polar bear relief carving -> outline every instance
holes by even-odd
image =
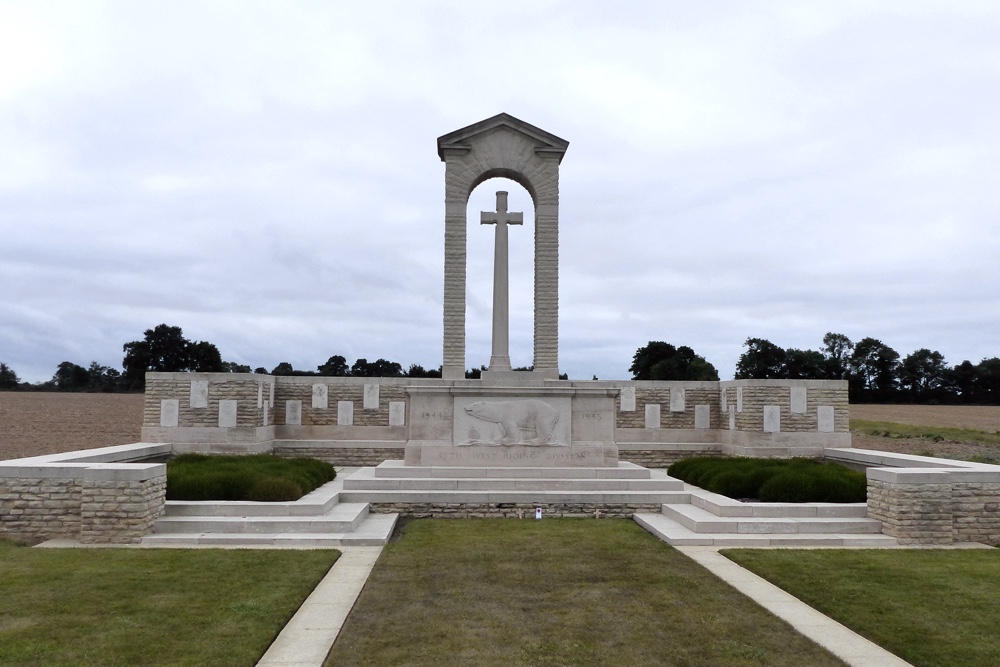
[[[544,401],[533,399],[505,401],[478,401],[465,407],[465,412],[476,419],[497,424],[500,430],[500,441],[484,441],[479,438],[479,432],[470,433],[470,440],[462,444],[473,445],[487,444],[492,445],[550,445],[563,446],[569,443],[553,442],[554,431],[559,420],[559,412]],[[534,437],[526,440],[525,435],[533,432]]]

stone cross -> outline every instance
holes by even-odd
[[[493,316],[492,353],[489,366],[490,371],[512,370],[509,355],[509,292],[508,269],[508,234],[507,225],[523,225],[523,214],[519,212],[507,212],[507,192],[499,190],[496,194],[497,199],[496,212],[481,212],[481,224],[495,224],[494,282],[493,291]]]

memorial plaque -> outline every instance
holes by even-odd
[[[311,404],[313,409],[328,409],[328,386],[325,384],[312,384],[312,402]]]
[[[205,380],[192,380],[190,384],[190,390],[189,403],[191,408],[208,408],[209,381]]]
[[[736,389],[736,411],[742,413],[743,409],[743,387],[739,385]]]
[[[710,429],[710,405],[695,405],[695,429]]]
[[[766,405],[763,408],[763,431],[767,433],[776,433],[780,432],[780,406]]]
[[[291,425],[300,426],[302,422],[302,400],[286,400],[285,423],[287,425]]]
[[[263,382],[258,382],[257,403],[257,408],[260,409],[263,405]]]
[[[379,407],[379,384],[365,384],[364,388],[363,409],[368,410],[377,410]]]
[[[344,426],[353,426],[354,405],[353,401],[338,401],[337,412],[337,425]]]
[[[670,412],[685,412],[685,389],[674,387],[670,389]]]
[[[720,391],[720,410],[724,413],[728,412],[728,399],[727,388],[723,387]]]
[[[389,426],[405,426],[406,403],[402,401],[391,401],[389,404]]]
[[[269,407],[273,408],[275,403],[275,386],[276,382],[272,381],[269,386]]]
[[[219,400],[219,407],[218,426],[221,428],[229,428],[237,426],[237,408],[238,402],[235,400]]]
[[[790,388],[790,397],[791,413],[800,414],[805,414],[807,410],[807,388],[805,387],[794,386]]]
[[[623,412],[631,412],[636,410],[636,396],[634,387],[625,387],[621,389],[620,396],[620,410]]]
[[[656,429],[660,428],[660,416],[661,408],[660,404],[645,404],[645,428],[650,429]]]
[[[454,430],[453,443],[457,446],[569,446],[571,442],[572,420],[571,399],[567,397],[556,397],[541,399],[534,398],[456,397],[454,404]]]
[[[733,431],[736,429],[735,406],[731,405],[730,404],[728,413],[729,421],[729,430]]]
[[[161,400],[160,417],[160,426],[168,428],[177,427],[179,422],[179,399],[165,399]]]
[[[817,406],[818,426],[818,431],[822,433],[831,433],[835,431],[835,411],[834,406]]]
[[[264,402],[263,407],[263,411],[262,426],[268,426],[269,420],[268,404]]]

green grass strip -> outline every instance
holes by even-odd
[[[1000,664],[1000,598],[995,584],[1000,578],[1000,550],[724,550],[724,555],[918,667],[995,667]]]
[[[252,667],[340,554],[336,551],[85,549],[31,549],[0,541],[0,667],[51,667],[59,664],[80,667],[172,666],[211,667]]]
[[[427,520],[409,522],[400,541],[387,545],[326,663],[327,667],[403,665],[445,667],[503,666],[601,666],[614,665],[819,667],[844,664],[684,556],[629,521],[581,519],[505,520]]]
[[[1000,445],[1000,431],[992,433],[980,430],[948,427],[914,425],[890,422],[885,422],[851,419],[850,424],[851,430],[865,435],[898,439],[915,438],[921,438],[939,442],[944,441]]]

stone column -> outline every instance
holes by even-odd
[[[558,194],[554,193],[544,200],[540,198],[535,211],[534,321],[534,367],[536,372],[541,372],[546,379],[557,379],[559,374],[558,353]]]
[[[442,378],[447,379],[461,379],[465,378],[466,278],[466,200],[448,199],[445,205],[445,252],[444,285],[443,346],[443,359]]]

